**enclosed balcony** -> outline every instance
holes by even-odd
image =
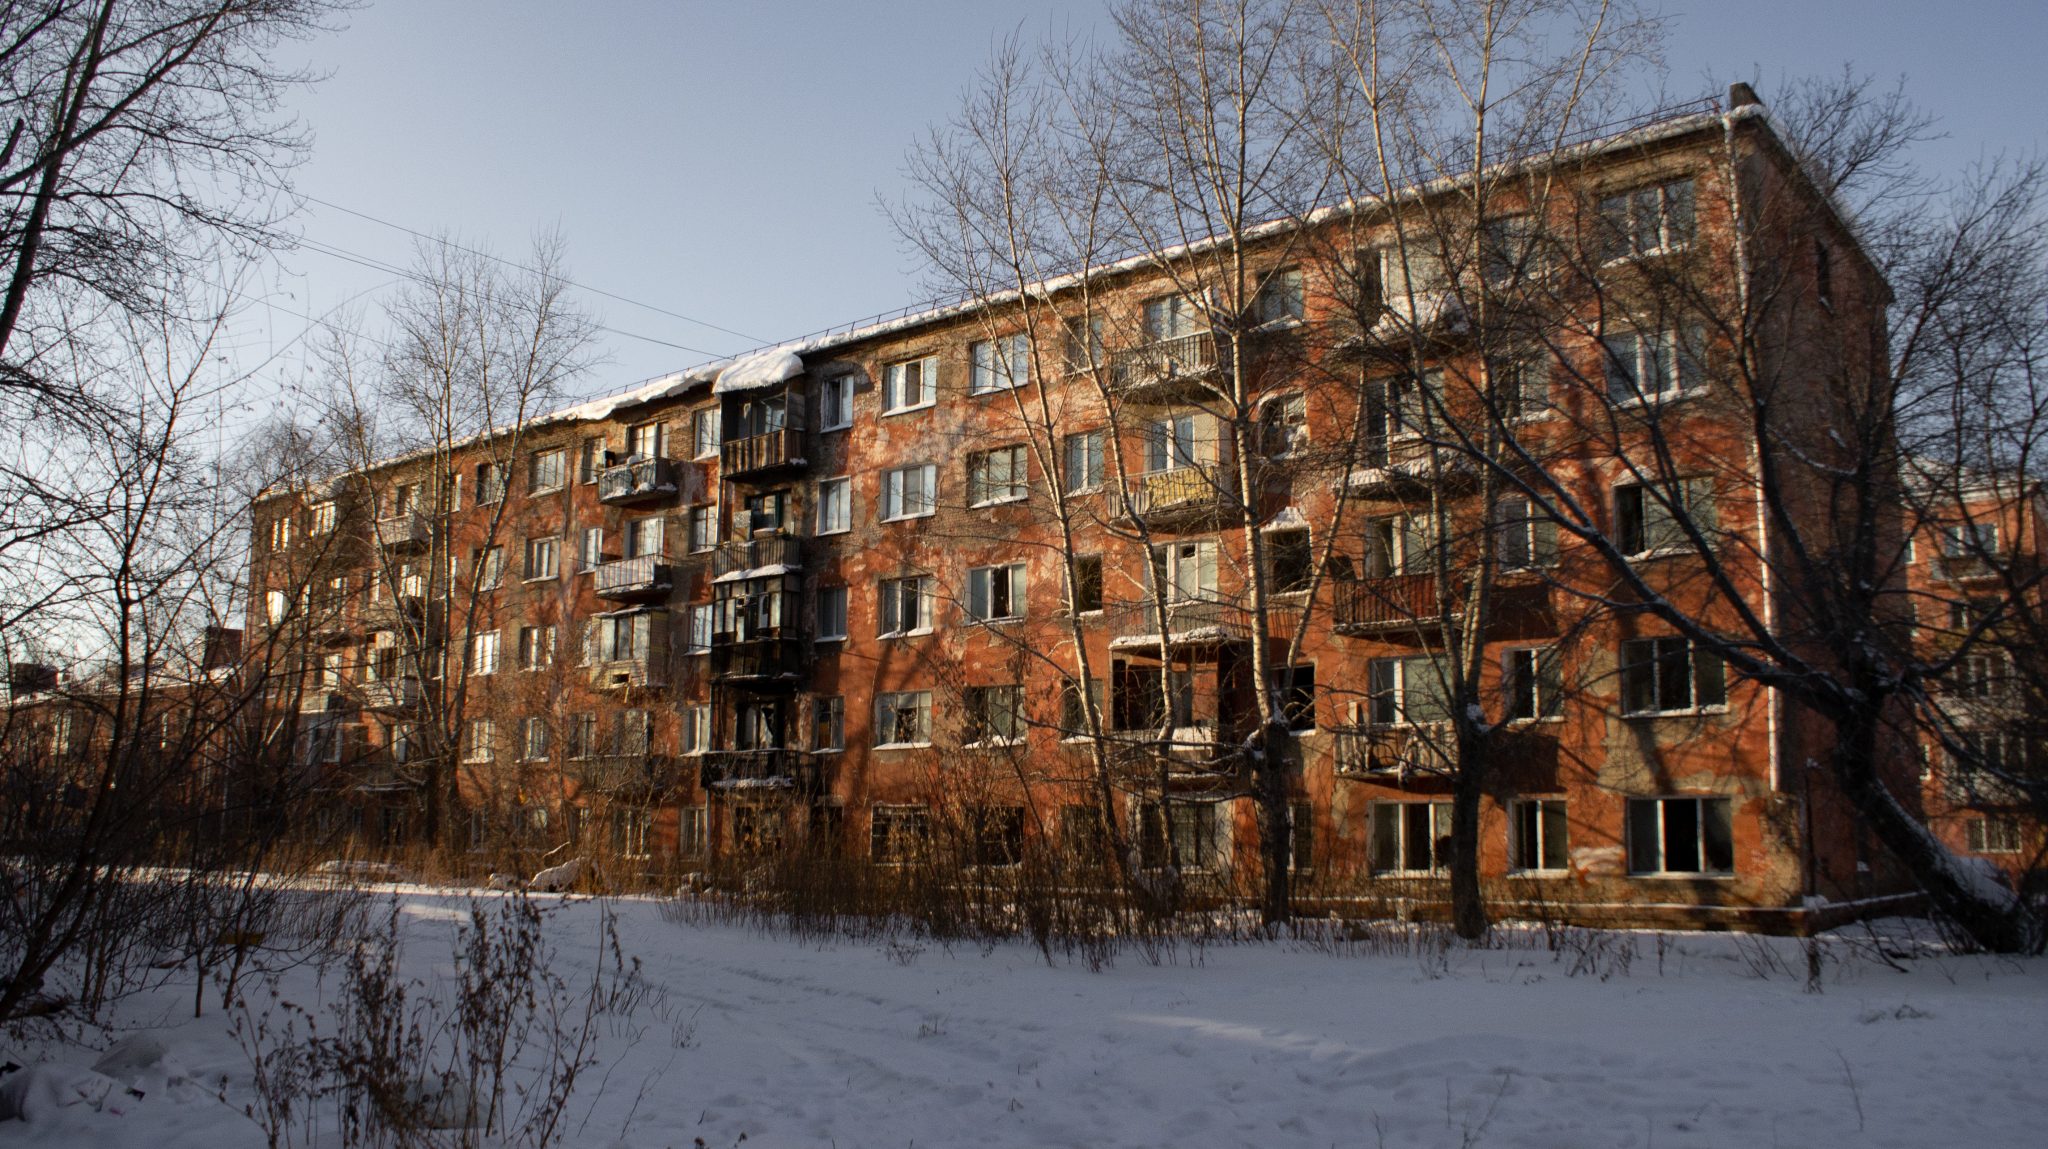
[[[720,681],[744,683],[760,687],[777,686],[794,686],[808,672],[811,661],[811,644],[803,638],[792,637],[744,638],[731,633],[713,635],[711,650],[711,673]]]
[[[720,453],[721,475],[728,479],[754,477],[786,469],[799,468],[807,464],[803,454],[801,432],[794,427],[785,427],[729,440],[721,444]]]
[[[598,597],[613,600],[646,600],[666,597],[673,589],[673,569],[664,555],[650,554],[604,562],[597,566],[593,573],[593,591]]]
[[[421,686],[418,678],[410,675],[383,678],[363,683],[360,689],[364,707],[376,711],[407,711],[417,707],[421,700]]]
[[[1396,575],[1354,580],[1334,580],[1329,584],[1332,597],[1332,624],[1336,633],[1347,635],[1382,634],[1392,632],[1415,631],[1440,625],[1446,618],[1439,599],[1437,575],[1424,573]],[[1458,603],[1451,604],[1451,618],[1457,617]]]
[[[1126,518],[1143,518],[1149,525],[1157,527],[1216,519],[1233,503],[1234,473],[1215,463],[1199,463],[1136,474],[1129,479],[1129,497],[1124,509]]]
[[[818,791],[821,773],[819,759],[809,752],[778,747],[753,749],[714,749],[703,753],[700,769],[700,782],[707,789],[781,789],[811,792]]]
[[[431,527],[425,516],[413,511],[405,511],[376,521],[373,528],[376,542],[380,548],[396,551],[415,551],[427,548],[431,541]]]
[[[676,465],[666,457],[631,457],[623,463],[604,468],[598,475],[598,497],[601,504],[624,505],[655,501],[674,496],[678,489]]]
[[[1218,341],[1213,332],[1200,332],[1156,341],[1110,354],[1110,386],[1124,398],[1134,400],[1167,401],[1198,389],[1212,378],[1219,365]]]
[[[657,688],[667,685],[669,616],[666,610],[634,609],[598,615],[591,620],[587,652],[594,687],[601,689]]]

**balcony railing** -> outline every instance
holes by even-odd
[[[702,756],[699,781],[707,789],[793,789],[810,792],[818,789],[821,771],[818,758],[809,752],[784,748],[728,749],[708,750]]]
[[[1169,601],[1164,604],[1168,631],[1165,641],[1170,646],[1200,646],[1250,641],[1252,631],[1252,613],[1237,601],[1217,597]],[[1104,611],[1109,616],[1112,645],[1117,647],[1156,646],[1162,643],[1157,600],[1147,599],[1132,602],[1113,604]]]
[[[409,511],[377,520],[373,527],[377,545],[382,548],[396,550],[415,550],[428,546],[431,540],[431,528],[426,518],[416,512]]]
[[[803,466],[801,434],[796,428],[786,428],[724,442],[720,450],[721,473],[726,479],[793,466]]]
[[[627,794],[637,796],[653,796],[675,789],[683,783],[683,775],[675,760],[667,755],[640,752],[597,755],[569,760],[567,772],[585,789],[603,794]]]
[[[1338,633],[1357,634],[1425,628],[1442,621],[1437,580],[1433,573],[1387,576],[1354,580],[1333,580],[1330,584],[1333,603],[1333,625]]]
[[[666,595],[673,587],[673,572],[664,555],[651,554],[601,563],[594,569],[593,590],[598,597],[618,599]]]
[[[1443,774],[1451,764],[1450,744],[1451,731],[1443,725],[1411,726],[1385,726],[1365,725],[1335,729],[1335,771],[1340,776],[1399,780],[1414,774]]]
[[[410,675],[376,680],[362,684],[361,691],[364,707],[373,710],[387,711],[408,710],[418,706],[421,699],[421,689],[419,679]]]
[[[711,670],[714,677],[723,680],[745,680],[765,683],[784,682],[793,683],[808,671],[811,659],[810,644],[799,637],[786,637],[743,639],[731,634],[713,634],[711,650]]]
[[[800,570],[802,566],[802,540],[789,536],[776,535],[721,544],[714,553],[712,566],[714,579],[725,581],[754,577],[765,577]]]
[[[1212,332],[1199,332],[1113,352],[1110,356],[1111,386],[1129,396],[1153,390],[1165,390],[1201,380],[1216,368],[1219,360],[1217,340]]]
[[[1191,513],[1204,514],[1217,512],[1223,507],[1233,486],[1230,473],[1215,463],[1203,463],[1137,474],[1130,479],[1127,512],[1134,517],[1161,518]]]
[[[603,469],[598,475],[598,498],[601,503],[622,504],[671,496],[678,490],[676,466],[670,459],[657,457],[640,457]]]
[[[1410,435],[1372,436],[1365,440],[1360,457],[1361,465],[1353,469],[1346,478],[1346,486],[1352,494],[1365,497],[1405,497],[1425,493],[1435,484],[1457,489],[1468,487],[1477,476],[1477,470],[1469,460],[1447,449],[1437,451],[1432,463],[1431,446],[1418,437]]]

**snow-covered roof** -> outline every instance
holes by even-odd
[[[804,372],[803,362],[797,353],[786,347],[777,347],[739,357],[717,372],[712,387],[713,394],[724,394],[779,385]]]

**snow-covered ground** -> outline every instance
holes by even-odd
[[[1636,935],[1625,972],[1609,939],[1597,976],[1570,973],[1580,955],[1535,948],[1415,954],[1336,953],[1292,944],[1212,946],[1155,966],[1133,951],[1100,973],[1076,964],[1049,967],[1026,946],[944,948],[906,943],[808,945],[734,926],[671,922],[653,901],[614,901],[625,949],[640,956],[667,999],[638,1013],[639,1034],[606,1034],[603,1070],[588,1079],[571,1109],[565,1145],[605,1146],[789,1146],[1837,1146],[2041,1146],[2048,1133],[2048,963],[1945,956],[1919,959],[1903,974],[1874,961],[1828,959],[1822,993],[1806,993],[1798,942],[1773,942],[1784,964],[1759,978],[1761,942],[1720,935]],[[225,1149],[264,1144],[263,1132],[239,1111],[250,1095],[249,1068],[218,1009],[192,1020],[189,982],[125,1005],[127,1022],[159,1036],[190,1083],[145,1079],[144,1094],[63,1107],[35,1122],[0,1122],[0,1144]],[[467,897],[410,890],[404,897],[407,972],[428,981],[453,974],[448,943]],[[601,907],[572,899],[549,917],[561,972],[588,977]],[[309,968],[285,976],[284,994],[309,1003],[322,995]],[[70,1066],[90,1066],[97,1054],[78,1046],[41,1052]]]

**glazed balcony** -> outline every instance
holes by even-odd
[[[792,426],[726,441],[720,447],[721,476],[728,479],[752,477],[806,465],[803,455],[801,432]]]
[[[593,571],[593,593],[598,597],[613,600],[635,600],[667,597],[673,587],[673,569],[664,555],[650,554],[600,563]]]
[[[598,477],[598,498],[601,503],[612,505],[626,505],[655,501],[674,496],[678,490],[677,465],[669,459],[657,457],[637,457],[601,470]]]
[[[819,759],[809,752],[785,748],[719,749],[706,751],[701,757],[700,782],[707,789],[781,789],[815,792],[819,787],[821,772]]]
[[[431,544],[431,526],[425,516],[413,511],[407,511],[375,521],[373,530],[376,543],[380,548],[396,551],[414,551],[426,549]]]
[[[1212,378],[1219,365],[1218,341],[1213,332],[1199,332],[1112,352],[1109,358],[1111,388],[1129,400],[1168,401],[1198,389]]]
[[[811,644],[800,637],[777,637],[744,639],[732,634],[713,634],[711,650],[711,672],[716,680],[762,686],[792,686],[808,673],[811,663]]]
[[[659,688],[668,684],[665,669],[661,661],[651,657],[642,656],[607,659],[593,663],[590,669],[594,688],[602,690],[618,690]]]

